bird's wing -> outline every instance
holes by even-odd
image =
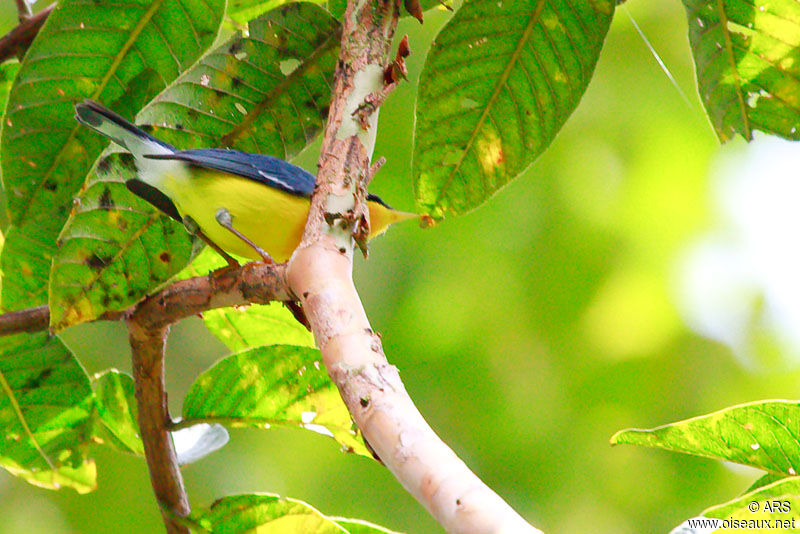
[[[130,179],[125,182],[126,186],[132,193],[153,205],[160,211],[179,222],[183,221],[176,206],[167,196],[158,189],[138,179]]]
[[[312,194],[315,184],[315,177],[303,169],[280,159],[265,155],[247,153],[225,149],[193,149],[180,151],[170,154],[156,154],[144,156],[153,159],[162,159],[179,160],[195,166],[217,170],[247,178],[284,191],[291,194],[308,197]]]

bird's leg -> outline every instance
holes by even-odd
[[[238,261],[233,258],[207,237],[194,220],[190,217],[184,215],[183,219],[183,223],[187,231],[192,234],[197,236],[224,258],[228,265],[225,270],[232,269],[236,269],[240,267]]]
[[[261,256],[265,263],[270,264],[275,262],[269,254],[244,235],[233,227],[233,217],[227,209],[223,207],[216,210],[215,218],[219,224],[228,230],[251,247]]]

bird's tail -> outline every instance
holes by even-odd
[[[75,106],[76,117],[78,121],[102,134],[129,151],[138,159],[146,154],[169,154],[175,151],[174,147],[155,138],[125,119],[98,103],[87,99]]]

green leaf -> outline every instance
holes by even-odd
[[[122,113],[139,108],[195,61],[216,38],[224,10],[224,0],[134,0],[120,4],[78,0],[62,0],[50,15],[26,55],[10,93],[0,145],[3,181],[7,195],[10,217],[18,230],[9,235],[10,247],[3,259],[5,277],[14,284],[31,290],[32,298],[19,301],[20,293],[3,294],[3,307],[13,309],[43,303],[49,271],[35,270],[31,276],[6,268],[15,260],[31,264],[48,262],[55,250],[54,242],[69,213],[70,204],[107,140],[79,125],[74,119],[74,103],[88,97],[101,101]],[[14,260],[5,257],[11,253],[25,252],[25,257]],[[34,241],[39,249],[29,246]]]
[[[15,59],[11,59],[0,64],[0,108],[5,112],[6,105],[8,100],[8,96],[12,86],[20,67],[20,63]]]
[[[684,0],[688,18],[689,36],[696,67],[700,94],[711,121],[721,141],[727,141],[738,133],[748,140],[752,139],[752,131],[758,130],[790,139],[800,139],[800,11],[800,4],[792,1],[758,2],[749,3],[738,0]]]
[[[777,481],[741,496],[727,503],[712,507],[704,511],[702,515],[709,518],[730,519],[749,521],[762,520],[771,520],[770,528],[777,532],[797,529],[796,521],[797,511],[800,507],[800,477],[789,477]],[[759,508],[750,508],[757,505]],[[795,525],[791,525],[794,520]],[[781,521],[778,525],[777,521]],[[786,525],[783,521],[787,521]]]
[[[729,461],[762,469],[772,473],[784,475],[796,475],[800,470],[800,404],[796,401],[760,401],[732,407],[710,414],[648,430],[630,429],[619,432],[610,439],[613,445],[625,443],[641,445]]]
[[[182,427],[198,422],[216,422],[234,426],[251,426],[262,427],[274,425],[303,428],[334,437],[347,451],[371,456],[353,425],[350,415],[335,386],[330,380],[322,365],[319,351],[305,347],[275,345],[248,350],[225,358],[200,375],[191,388],[184,401]]]
[[[345,529],[350,534],[400,534],[396,532],[363,520],[334,517],[328,517],[338,525]]]
[[[35,485],[51,489],[71,487],[80,493],[92,491],[96,486],[96,469],[93,461],[86,459],[86,449],[91,438],[92,415],[94,400],[88,376],[73,355],[57,338],[41,333],[32,335],[24,334],[0,338],[0,466]]]
[[[138,410],[134,393],[134,382],[132,377],[115,369],[109,369],[94,378],[94,386],[97,403],[98,415],[103,426],[114,438],[112,444],[122,451],[137,455],[144,456],[144,451],[139,432],[137,417]]]
[[[125,180],[136,176],[130,154],[116,153],[101,161],[75,206],[69,221],[59,237],[60,246],[53,261],[50,276],[50,321],[52,330],[56,332],[75,324],[95,319],[108,310],[121,311],[138,301],[154,287],[159,285],[178,272],[191,259],[192,243],[190,236],[182,226],[154,211],[148,203],[130,194],[124,184]]]
[[[332,79],[338,53],[338,23],[320,7],[310,4],[290,4],[250,23],[248,38],[237,35],[198,62],[139,113],[139,123],[165,141],[182,148],[229,145],[242,150],[272,154],[287,158],[300,151],[320,132],[326,118]],[[127,159],[116,156],[98,164],[60,237],[61,245],[53,261],[50,289],[51,326],[55,331],[96,318],[107,310],[121,311],[132,305],[183,268],[192,257],[192,243],[183,227],[128,192],[122,182],[135,172]],[[281,69],[289,61],[295,61],[295,69],[287,75]]]
[[[755,481],[751,485],[744,493],[748,493],[779,480],[786,478],[782,473],[781,475],[772,473],[767,473]]]
[[[74,121],[73,104],[85,97],[111,104],[123,97],[129,84],[147,69],[153,69],[161,78],[163,87],[194,62],[216,36],[224,9],[224,0],[133,0],[125,4],[111,4],[81,0],[63,0],[50,15],[28,51],[10,94],[2,141],[2,161],[4,184],[9,193],[9,208],[14,224],[22,223],[30,215],[68,202],[82,184],[88,170],[107,142]]]
[[[289,310],[281,303],[276,302],[268,305],[253,305],[246,307],[224,308],[203,312],[202,318],[209,330],[233,352],[237,352],[258,346],[279,344],[312,347],[316,346],[313,336],[304,326],[297,321]],[[218,268],[226,266],[226,262],[212,249],[207,248],[187,267],[177,276],[181,279],[204,275]]]
[[[6,312],[46,304],[48,300],[47,286],[52,258],[56,251],[54,236],[58,235],[62,222],[59,217],[48,217],[42,216],[33,218],[18,226],[12,225],[7,231],[3,250],[0,254],[0,265],[3,275],[2,307]]]
[[[302,346],[314,348],[315,344],[313,336],[303,325],[299,323],[284,305],[278,302],[267,305],[253,305],[246,308],[229,308],[209,311],[203,313],[203,320],[210,331],[232,351],[239,351],[264,345],[279,344]]]
[[[417,103],[413,173],[418,204],[435,218],[464,213],[480,205],[498,190],[525,170],[550,143],[578,103],[590,80],[614,11],[614,3],[609,0],[518,0],[510,3],[493,0],[473,0],[464,4],[436,38],[429,52],[420,80]]]
[[[248,37],[238,34],[207,56],[160,95],[138,115],[139,121],[149,126],[149,131],[161,139],[182,148],[196,147],[227,146],[244,151],[267,154],[288,159],[295,155],[314,139],[324,126],[327,115],[335,66],[338,56],[340,25],[322,8],[310,3],[293,3],[274,10],[250,23]]]
[[[224,497],[215,502],[206,510],[193,512],[189,519],[208,532],[223,533],[258,532],[321,534],[343,534],[347,531],[309,505],[299,500],[264,494],[249,494]]]
[[[254,19],[259,16],[280,6],[296,0],[229,0],[227,14],[231,19],[238,23],[245,23]],[[324,4],[326,0],[307,0],[316,4]]]

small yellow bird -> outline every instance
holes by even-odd
[[[301,240],[309,210],[315,179],[310,173],[279,158],[224,149],[203,149],[179,150],[155,138],[100,104],[87,100],[75,106],[77,120],[109,138],[133,154],[138,172],[137,178],[126,181],[128,189],[166,214],[184,224],[190,232],[196,233],[230,262],[236,263],[227,253],[251,259],[282,262],[289,258]],[[371,226],[370,239],[382,233],[393,223],[417,217],[417,214],[395,211],[375,195],[370,194],[367,199]]]

